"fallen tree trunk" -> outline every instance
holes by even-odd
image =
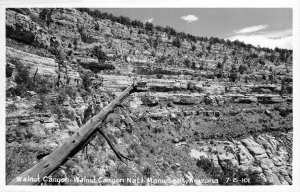
[[[94,133],[96,132],[98,128],[103,122],[109,113],[119,104],[132,92],[136,90],[137,84],[134,83],[127,88],[115,99],[106,107],[96,115],[89,120],[76,132],[67,140],[50,154],[44,158],[38,163],[34,166],[21,174],[11,181],[8,185],[36,185],[42,182],[44,177],[49,175],[61,165],[67,161],[69,156],[70,158],[77,153]]]

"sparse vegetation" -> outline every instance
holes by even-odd
[[[147,178],[150,178],[152,175],[152,171],[150,167],[146,167],[143,171],[143,175]]]
[[[177,37],[173,40],[172,45],[178,48],[182,47],[181,46],[181,41],[179,37]]]
[[[89,89],[92,84],[91,78],[91,74],[89,73],[83,73],[81,76],[82,80],[82,84],[84,88],[84,89],[89,90]]]
[[[200,160],[198,160],[197,165],[198,166],[203,169],[206,173],[210,174],[213,178],[217,178],[219,182],[219,184],[224,185],[264,185],[265,183],[257,171],[252,171],[249,169],[245,171],[243,171],[234,166],[228,161],[226,165],[220,169],[219,167],[215,167],[213,164],[212,160],[205,158],[200,158]],[[246,182],[241,182],[242,179],[250,179],[250,183]],[[235,182],[232,181],[233,178],[237,178]]]
[[[192,82],[188,82],[187,86],[187,90],[189,90],[193,92],[197,91],[197,87],[195,83]]]
[[[16,72],[14,79],[16,83],[17,84],[15,88],[11,88],[9,91],[12,96],[21,96],[23,97],[28,95],[27,91],[34,91],[38,94],[46,94],[51,91],[50,89],[50,85],[46,79],[42,78],[37,74],[34,77],[30,76],[30,73],[27,67],[26,67],[18,60],[11,60],[11,63],[15,66]]]
[[[52,15],[53,9],[43,9],[39,14],[39,18],[45,21],[48,27],[49,27],[52,22],[53,24]]]
[[[96,58],[97,58],[99,62],[103,62],[107,60],[107,56],[105,52],[103,50],[102,52],[102,47],[100,46],[96,46],[92,49],[94,50],[92,51],[94,56],[96,56]]]

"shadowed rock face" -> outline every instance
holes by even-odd
[[[36,23],[32,21],[29,17],[22,14],[20,14],[10,10],[7,10],[6,15],[6,33],[7,37],[8,37],[22,41],[26,43],[36,45],[41,47],[48,48],[50,45],[50,37],[48,34],[48,32],[41,27]]]
[[[90,62],[86,63],[80,63],[80,65],[86,69],[89,69],[95,73],[98,73],[103,70],[114,70],[115,68],[116,67],[112,64],[108,64],[96,62]]]

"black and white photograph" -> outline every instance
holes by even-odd
[[[20,4],[3,8],[3,45],[4,59],[2,63],[3,79],[3,150],[5,167],[3,180],[5,186],[27,186],[38,185],[40,190],[45,186],[97,186],[101,190],[101,186],[184,186],[204,187],[237,186],[242,188],[249,186],[292,186],[299,182],[294,177],[295,154],[294,131],[296,115],[294,101],[295,75],[295,46],[299,48],[294,36],[295,9],[291,6],[273,7],[183,7],[133,7],[107,7],[84,4],[73,7],[71,3],[66,6],[40,6]]]

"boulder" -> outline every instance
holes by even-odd
[[[284,168],[280,168],[279,171],[279,172],[283,177],[285,180],[286,181],[291,185],[292,184],[292,180],[289,175],[289,174]]]
[[[219,95],[215,97],[216,103],[220,106],[224,104],[224,100],[222,96]]]
[[[209,105],[213,103],[214,97],[210,95],[206,95],[204,98],[204,103],[207,105]]]
[[[229,163],[234,166],[237,166],[239,164],[235,157],[232,153],[228,152],[224,152],[226,153],[218,154],[219,163],[222,167],[226,167],[228,164],[226,163]]]
[[[134,123],[132,119],[128,116],[129,117],[127,117],[124,119],[124,123],[128,126],[133,126]]]
[[[55,122],[51,122],[47,123],[44,123],[43,127],[47,130],[49,129],[50,130],[55,130],[59,128],[59,124]]]
[[[262,172],[262,168],[257,166],[253,166],[249,168],[251,172],[263,173]]]
[[[129,104],[131,108],[135,109],[139,108],[140,105],[143,104],[143,103],[140,98],[136,97],[134,97],[130,102]]]
[[[72,132],[76,132],[79,128],[79,127],[76,121],[69,121],[65,126],[67,130],[71,131]]]
[[[208,158],[208,155],[204,152],[200,152],[194,149],[192,149],[190,153],[190,156],[193,158],[199,160],[197,159],[204,158]]]
[[[27,92],[29,96],[33,96],[37,95],[37,93],[33,91],[27,91]]]
[[[245,138],[247,139],[242,139],[241,141],[252,154],[256,155],[260,155],[265,153],[265,152],[264,148],[253,140],[253,138]]]
[[[8,89],[13,89],[17,87],[17,85],[11,78],[7,78],[6,81],[6,91],[10,90]]]
[[[156,97],[152,96],[147,96],[147,95],[143,97],[141,97],[141,101],[142,101],[144,105],[153,106],[154,106],[158,105],[159,101],[160,100]]]
[[[70,104],[70,100],[72,99],[68,96],[66,96],[64,100],[62,105],[65,106],[69,106]]]
[[[170,119],[172,120],[176,120],[177,118],[177,114],[175,113],[170,113]]]
[[[169,116],[169,111],[165,110],[159,110],[156,112],[149,113],[149,115],[148,116],[153,119],[156,120],[163,119],[161,118]]]
[[[28,131],[35,136],[39,138],[46,136],[45,132],[44,131],[44,127],[41,123],[40,121],[36,121],[38,122],[34,122],[31,127]]]
[[[254,162],[254,158],[253,157],[249,152],[247,148],[240,143],[238,146],[239,151],[238,155],[239,157],[239,161],[240,165],[250,165]]]
[[[265,110],[265,114],[269,116],[273,115],[272,114],[270,110]]]
[[[269,168],[268,170],[264,170],[263,172],[267,180],[267,182],[271,184],[272,185],[280,185],[281,183],[279,179],[276,175],[277,174],[274,174]]]

